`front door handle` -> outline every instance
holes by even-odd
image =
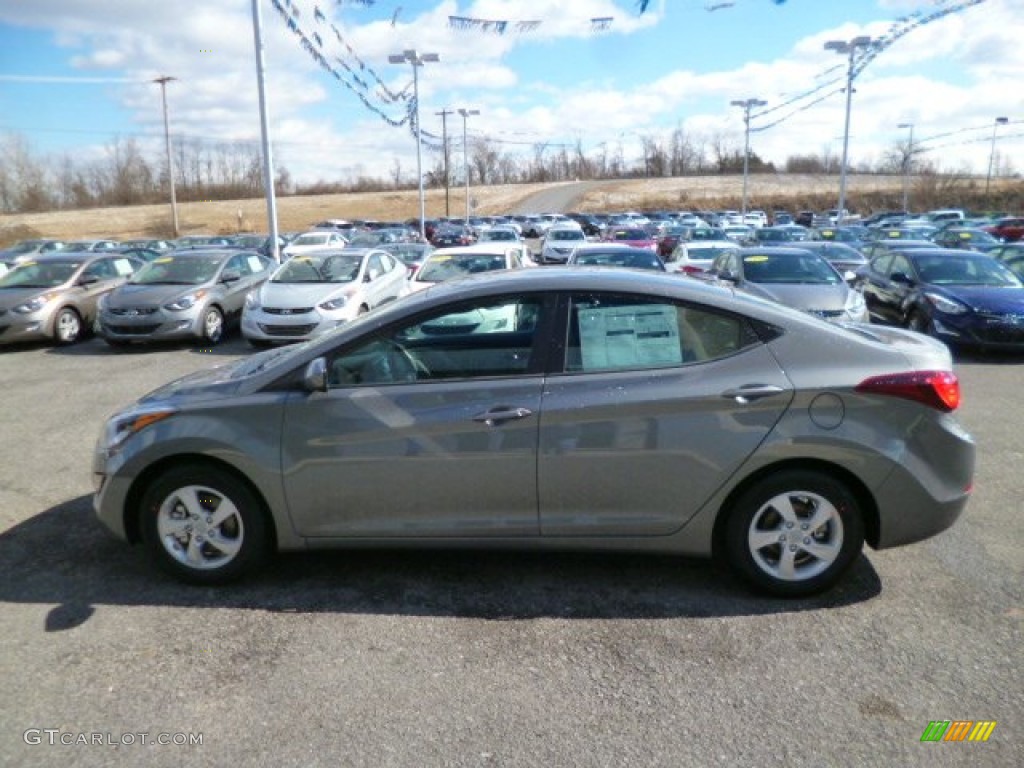
[[[722,398],[733,399],[740,404],[747,404],[756,400],[775,395],[785,391],[783,388],[775,385],[757,384],[751,384],[727,390],[722,393]]]
[[[511,420],[516,420],[528,417],[533,413],[530,409],[523,407],[498,406],[481,414],[474,416],[473,421],[482,422],[489,426],[493,426]]]

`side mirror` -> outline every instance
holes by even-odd
[[[732,271],[728,270],[724,270],[714,275],[719,279],[725,281],[734,283],[738,281],[738,277]]]
[[[851,270],[847,270],[843,273],[843,277],[846,282],[852,284],[857,278],[857,274]]]
[[[327,392],[327,373],[326,360],[322,357],[318,357],[309,362],[305,369],[303,377],[303,384],[307,391],[311,392]]]
[[[226,270],[222,275],[221,282],[228,283],[237,281],[241,279],[241,275],[238,271],[234,270]]]
[[[77,284],[80,286],[87,286],[95,284],[99,282],[99,277],[92,275],[84,275],[78,280]]]

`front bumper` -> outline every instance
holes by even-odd
[[[190,308],[180,312],[174,312],[160,308],[113,310],[105,309],[98,314],[97,327],[99,334],[106,338],[125,341],[194,338],[203,337],[202,321],[206,306]]]
[[[963,317],[934,313],[933,318],[934,335],[949,344],[989,349],[1004,349],[1014,351],[1024,350],[1024,314],[989,314],[971,313]]]
[[[54,337],[52,327],[54,308],[48,306],[35,312],[23,314],[7,310],[0,317],[0,344],[15,343],[23,341],[35,341]]]
[[[355,312],[355,307],[347,306],[333,312],[322,310],[316,307],[287,310],[262,308],[253,310],[247,308],[243,313],[241,326],[242,334],[246,339],[258,341],[277,342],[303,341],[317,337],[351,321]]]

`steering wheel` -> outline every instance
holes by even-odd
[[[430,377],[430,372],[423,363],[415,358],[401,345],[391,340],[382,340],[386,348],[363,368],[362,375],[362,383],[381,383],[410,382]]]

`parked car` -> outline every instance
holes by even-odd
[[[62,250],[68,250],[81,252],[102,251],[110,251],[118,249],[121,244],[117,241],[107,239],[90,239],[86,240],[78,240],[66,241]]]
[[[780,226],[767,226],[753,230],[749,239],[749,243],[755,245],[784,245],[792,242],[794,238],[792,228]]]
[[[1005,265],[985,254],[937,247],[884,254],[872,259],[857,279],[873,321],[909,328],[935,337],[952,346],[1024,350],[1024,282]]]
[[[665,261],[666,271],[687,274],[697,274],[707,271],[715,258],[724,251],[736,251],[740,246],[732,240],[700,240],[680,243]]]
[[[612,227],[604,235],[603,240],[607,242],[614,242],[623,245],[639,248],[650,249],[653,253],[656,249],[656,243],[654,239],[645,229],[638,227]]]
[[[580,244],[570,253],[566,263],[569,265],[582,266],[614,267],[660,271],[666,271],[663,261],[649,248],[638,247],[616,243],[598,242]]]
[[[176,238],[173,242],[174,249],[199,249],[218,248],[231,245],[231,238],[227,236],[211,235],[186,235]]]
[[[127,255],[86,252],[58,251],[48,254],[43,254],[14,266],[0,276],[0,344],[46,339],[52,340],[59,344],[71,344],[88,334],[95,320],[99,300],[120,285],[143,264]]]
[[[868,318],[863,297],[853,289],[824,257],[814,252],[794,247],[751,247],[718,254],[706,274],[710,278],[755,296],[774,301],[830,321],[866,322]]]
[[[398,258],[408,269],[409,278],[416,272],[423,262],[435,249],[431,244],[419,242],[398,242],[394,243],[382,243],[378,248]]]
[[[556,224],[549,227],[545,234],[541,245],[540,262],[544,264],[564,264],[575,247],[588,241],[581,227],[574,222],[566,224]]]
[[[131,248],[142,248],[157,251],[164,251],[171,250],[175,247],[172,241],[160,239],[141,238],[120,241],[120,250]]]
[[[449,223],[438,226],[435,230],[429,242],[437,248],[463,246],[469,245],[475,242],[475,237],[471,229],[462,225]]]
[[[301,255],[328,250],[339,250],[345,248],[348,244],[347,237],[340,232],[325,229],[305,232],[298,235],[287,243],[281,251],[282,261]]]
[[[442,282],[487,272],[522,268],[528,265],[524,261],[525,244],[479,243],[471,246],[437,249],[425,260],[419,270],[409,278],[407,292],[415,292]]]
[[[1005,243],[986,251],[986,254],[996,259],[1007,266],[1019,277],[1024,278],[1024,242],[1018,241]]]
[[[242,335],[254,346],[264,346],[272,343],[311,339],[328,332],[383,304],[398,298],[404,291],[408,269],[397,257],[376,248],[348,248],[343,250],[325,251],[298,256],[285,262],[264,282],[246,297],[241,322]]]
[[[97,327],[101,336],[112,346],[123,346],[133,342],[149,342],[176,339],[198,339],[209,345],[218,343],[227,329],[239,323],[246,295],[269,277],[273,262],[254,251],[224,248],[218,249],[172,251],[146,264],[125,283],[112,291],[100,302]]]
[[[953,226],[945,229],[933,235],[932,240],[941,247],[947,248],[985,251],[1000,244],[1001,241],[983,229],[977,228],[970,228]]]
[[[46,238],[48,239],[37,239],[23,240],[8,248],[0,251],[0,255],[13,258],[15,262],[25,261],[39,255],[62,250],[65,246],[65,242],[61,240]]]
[[[961,392],[945,346],[896,328],[846,328],[699,281],[633,270],[502,270],[404,298],[311,343],[266,351],[167,384],[113,415],[102,429],[93,460],[97,518],[120,538],[142,543],[151,560],[183,581],[212,585],[259,572],[272,550],[382,546],[616,550],[718,557],[757,591],[792,597],[817,593],[836,583],[859,556],[864,542],[881,550],[934,536],[954,524],[967,504],[974,477],[975,444],[953,415]],[[475,314],[512,319],[504,326],[446,322]]]
[[[1005,242],[1015,242],[1024,238],[1024,217],[1004,217],[996,220],[990,224],[982,227],[985,231],[997,238]]]
[[[679,224],[670,224],[660,226],[655,234],[656,246],[656,252],[663,260],[668,258],[679,243],[689,239],[692,228]]]

